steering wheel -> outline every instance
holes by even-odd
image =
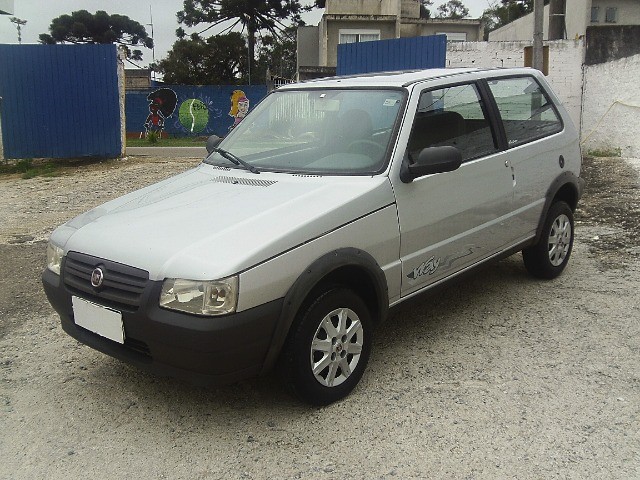
[[[361,153],[369,156],[373,158],[377,158],[381,157],[384,152],[384,147],[378,143],[372,140],[363,139],[359,139],[349,143],[346,149],[348,153]]]

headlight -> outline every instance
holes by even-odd
[[[210,281],[196,281],[181,279],[166,279],[163,284],[158,305],[164,308],[200,315],[206,315],[211,316],[227,314],[235,311],[237,303],[238,291],[238,276],[220,280]]]
[[[49,242],[47,248],[47,268],[53,272],[60,275],[60,271],[61,263],[64,253],[63,249]]]

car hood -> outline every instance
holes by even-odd
[[[175,277],[199,280],[221,278],[235,274],[390,204],[395,200],[387,177],[321,177],[264,172],[260,175],[203,164],[197,168],[114,200],[77,217],[57,229],[52,236],[52,241],[68,251],[75,251],[148,270],[152,281]]]

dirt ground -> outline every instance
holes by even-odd
[[[546,283],[527,276],[519,254],[487,267],[435,296],[425,296],[401,308],[376,332],[371,362],[360,385],[349,398],[324,408],[309,408],[286,395],[272,376],[218,388],[198,388],[170,379],[153,377],[82,345],[64,333],[41,288],[40,277],[45,261],[46,238],[58,224],[107,200],[195,165],[197,159],[130,158],[85,166],[68,166],[62,177],[29,179],[2,178],[0,187],[0,479],[151,478],[185,479],[232,478],[375,478],[538,479],[543,478],[640,479],[640,197],[637,162],[618,158],[585,159],[584,175],[589,186],[577,213],[576,238],[572,260],[561,278]]]

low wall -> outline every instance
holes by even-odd
[[[567,109],[575,125],[579,128],[582,100],[581,96],[582,88],[582,67],[584,52],[584,41],[580,39],[544,42],[544,45],[549,47],[549,74],[547,78],[553,89]],[[524,66],[524,48],[531,45],[531,42],[448,42],[446,66],[451,68],[464,67],[493,68],[501,68],[520,67]]]
[[[640,158],[640,90],[637,79],[640,75],[640,54],[604,63],[585,67],[582,133],[583,151],[596,149],[605,150],[611,150],[620,149],[622,156]]]

